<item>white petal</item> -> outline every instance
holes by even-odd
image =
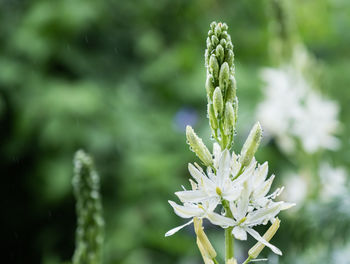
[[[222,189],[223,188],[223,184],[225,181],[225,179],[229,178],[230,170],[230,162],[231,158],[230,153],[226,148],[222,153],[219,163],[219,165],[217,173],[218,186]]]
[[[235,221],[232,219],[221,215],[213,212],[208,212],[206,216],[210,222],[216,225],[223,226],[221,227],[226,227],[235,225]]]
[[[238,226],[237,226],[233,228],[232,233],[236,239],[243,240],[247,240],[247,235],[246,231],[242,228]]]
[[[172,201],[168,201],[169,203],[173,208],[175,213],[179,216],[183,218],[190,218],[196,216],[202,216],[204,213],[204,211],[198,207],[194,206],[183,206],[179,205]]]
[[[271,244],[262,237],[260,236],[258,232],[257,232],[251,228],[246,228],[246,231],[253,237],[258,241],[260,242],[271,249],[275,254],[282,255],[282,253],[278,248]]]
[[[172,235],[177,232],[184,227],[191,224],[193,221],[193,219],[183,225],[176,227],[168,231],[165,235],[165,237],[171,236]]]
[[[183,191],[175,192],[175,193],[181,201],[182,202],[189,202],[196,203],[204,200],[208,198],[208,195],[202,190],[193,190],[189,191]]]
[[[295,203],[291,203],[283,202],[282,206],[281,204],[281,209],[279,210],[283,211],[281,210],[286,210],[290,208],[295,206],[296,204]]]
[[[272,175],[270,178],[261,185],[259,187],[254,193],[254,198],[258,198],[263,197],[268,193],[271,187],[273,181],[275,177],[275,175]]]
[[[270,207],[264,208],[258,210],[253,212],[247,216],[247,220],[246,221],[247,225],[252,225],[252,226],[256,225],[261,224],[267,220],[271,219],[277,215],[280,212],[281,208],[281,207],[284,202],[279,202],[277,203],[273,203]]]
[[[204,176],[193,164],[189,163],[188,165],[188,169],[191,175],[197,182],[198,183],[200,184],[201,182],[202,177]]]
[[[268,170],[268,163],[266,162],[264,163],[258,167],[255,173],[256,173],[255,181],[254,182],[255,186],[260,186],[265,180],[267,176]]]
[[[237,213],[238,214],[234,215],[237,220],[244,218],[248,210],[249,198],[250,195],[248,183],[246,180],[243,184],[243,189],[241,193],[241,197],[239,201],[237,203]]]

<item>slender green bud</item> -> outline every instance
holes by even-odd
[[[240,161],[242,165],[242,167],[249,165],[255,154],[259,146],[262,136],[262,130],[259,122],[257,122],[253,127],[250,132],[247,139],[244,144],[241,152]]]
[[[216,56],[213,54],[212,54],[209,60],[209,70],[211,74],[212,74],[215,79],[218,78],[219,70],[219,66]]]
[[[214,130],[218,129],[218,122],[216,117],[215,116],[214,108],[212,103],[208,103],[208,114],[211,128]]]
[[[274,222],[266,232],[263,236],[264,239],[269,242],[275,234],[279,228],[280,224],[280,221],[277,217]],[[257,258],[265,246],[265,245],[260,242],[257,242],[248,252],[249,257],[252,259],[253,259]]]
[[[218,58],[219,63],[222,64],[224,60],[224,48],[219,44],[216,48],[216,49],[215,53],[217,58]]]
[[[91,157],[81,150],[76,152],[74,159],[74,173],[73,182],[74,192],[76,199],[76,204],[77,220],[78,224],[76,232],[76,248],[72,260],[73,264],[102,264],[102,254],[103,236],[104,220],[102,214],[102,207],[99,186],[99,177],[94,167]]]
[[[225,98],[227,102],[229,102],[233,103],[236,97],[236,82],[234,77],[232,76],[229,80],[226,94],[226,98]]]
[[[215,117],[221,116],[222,115],[223,107],[223,98],[222,93],[219,87],[216,87],[213,94],[213,105],[214,109]]]
[[[230,67],[234,67],[233,63],[234,61],[234,54],[232,50],[230,49],[228,49],[225,55],[225,60],[228,64]]]
[[[212,75],[210,73],[207,77],[205,87],[206,85],[206,89],[207,95],[208,95],[210,99],[212,99],[214,90],[215,88],[214,83],[214,79]]]
[[[211,243],[205,233],[203,229],[202,223],[202,219],[200,219],[196,217],[194,217],[193,220],[194,220],[194,224],[195,232],[200,243],[202,247],[204,255],[210,259],[216,258],[217,254]]]
[[[232,134],[235,124],[235,117],[234,110],[232,104],[227,102],[225,106],[224,123],[224,131],[225,135],[229,135]]]
[[[229,66],[227,62],[224,62],[221,66],[219,76],[219,85],[222,92],[225,92],[227,85],[228,87],[229,79]]]
[[[210,153],[208,149],[203,142],[201,138],[198,137],[194,131],[191,126],[187,126],[186,129],[186,135],[188,143],[190,147],[190,148],[206,166],[211,166],[213,162],[211,153]]]

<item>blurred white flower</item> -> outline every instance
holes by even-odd
[[[298,207],[302,206],[305,201],[305,199],[307,195],[307,182],[303,176],[297,174],[291,173],[285,176],[284,184],[289,187],[283,192],[282,197],[282,198],[291,202],[295,202]]]
[[[350,259],[350,244],[348,244],[342,247],[339,247],[333,251],[332,256],[332,263],[343,264],[348,264]]]
[[[327,163],[323,163],[320,168],[319,172],[321,180],[322,185],[321,194],[322,199],[328,200],[337,197],[341,196],[347,193],[348,191],[346,183],[347,175],[347,173],[345,169],[341,167],[336,168]]]
[[[300,71],[291,65],[275,69],[270,68],[262,70],[262,78],[266,84],[264,91],[264,100],[258,105],[257,112],[257,116],[265,130],[267,135],[271,137],[275,137],[280,147],[287,153],[294,151],[295,145],[293,138],[299,139],[304,150],[309,153],[313,153],[321,149],[336,149],[339,145],[338,139],[334,137],[340,125],[337,118],[339,110],[338,103],[324,98],[310,86],[303,76]]]

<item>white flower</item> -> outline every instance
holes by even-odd
[[[329,164],[327,163],[323,163],[320,168],[319,174],[320,174],[322,186],[321,193],[321,197],[326,200],[341,196],[347,193],[348,191],[346,184],[347,174],[345,169],[341,167],[333,167]]]
[[[254,226],[263,224],[264,226],[269,221],[273,222],[276,216],[281,210],[285,210],[295,205],[283,202],[274,202],[273,199],[277,197],[282,192],[283,188],[279,188],[271,194],[267,195],[271,187],[274,176],[272,176],[266,180],[267,172],[268,170],[267,163],[265,163],[256,169],[251,177],[246,180],[243,185],[243,190],[239,199],[230,203],[230,208],[234,219],[232,225],[234,227],[232,232],[236,239],[245,240],[247,239],[247,232],[249,234],[262,243],[271,248],[274,253],[281,255],[281,251],[261,237],[253,228]]]
[[[301,173],[300,175],[295,173],[289,173],[283,178],[285,178],[284,182],[287,187],[288,185],[288,188],[283,193],[281,197],[289,201],[294,202],[296,203],[298,207],[302,206],[305,200],[307,195],[308,187],[307,181],[306,181],[304,176]]]
[[[318,93],[312,92],[307,95],[305,99],[303,111],[297,115],[293,124],[291,130],[294,135],[300,138],[304,149],[309,153],[313,153],[321,149],[327,149],[334,150],[339,147],[339,140],[333,136],[337,131],[340,125],[337,119],[339,110],[337,103],[323,98]]]
[[[174,228],[168,231],[164,236],[170,236],[172,235],[184,227],[192,223],[193,221],[193,217],[206,218],[212,223],[226,228],[229,224],[231,219],[225,217],[213,212],[218,202],[211,200],[207,201],[202,203],[184,203],[184,205],[179,205],[172,201],[169,201],[169,203],[173,208],[175,213],[179,216],[183,218],[192,218],[191,220],[183,225]]]
[[[207,175],[198,167],[198,168],[191,164],[189,164],[188,168],[191,175],[195,180],[197,184],[197,188],[193,190],[188,190],[180,191],[175,193],[183,203],[188,202],[195,203],[208,200],[208,199],[216,201],[216,206],[222,199],[229,200],[234,200],[238,198],[242,188],[239,179],[232,180],[232,172],[236,172],[240,169],[240,165],[237,161],[237,157],[234,155],[232,160],[228,150],[227,149],[220,153],[215,153],[214,166],[216,170],[216,175],[211,168],[208,168]],[[218,148],[214,144],[214,148]]]
[[[264,100],[257,106],[257,116],[265,130],[267,136],[275,137],[282,150],[288,153],[295,151],[295,143],[293,138],[299,139],[305,151],[312,154],[320,149],[329,149],[334,150],[339,146],[339,142],[334,136],[340,125],[337,119],[339,108],[336,102],[323,98],[311,85],[304,77],[302,70],[291,64],[277,69],[269,68],[262,70],[262,78],[266,84],[264,91]]]

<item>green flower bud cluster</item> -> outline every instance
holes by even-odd
[[[208,33],[207,44],[207,48],[205,52],[205,64],[207,71],[207,77],[205,85],[208,99],[208,115],[213,137],[218,141],[223,149],[225,148],[230,149],[233,142],[235,131],[235,127],[237,118],[238,102],[236,95],[236,82],[234,76],[234,58],[233,47],[230,35],[227,33],[228,27],[225,23],[219,23],[213,22],[210,26],[211,28]]]
[[[102,214],[102,207],[99,189],[99,177],[96,171],[95,171],[92,159],[84,151],[80,150],[76,152],[74,159],[74,169],[73,186],[76,199],[77,224],[76,237],[76,248],[72,260],[73,264],[102,264],[102,252],[103,238],[104,220]]]

